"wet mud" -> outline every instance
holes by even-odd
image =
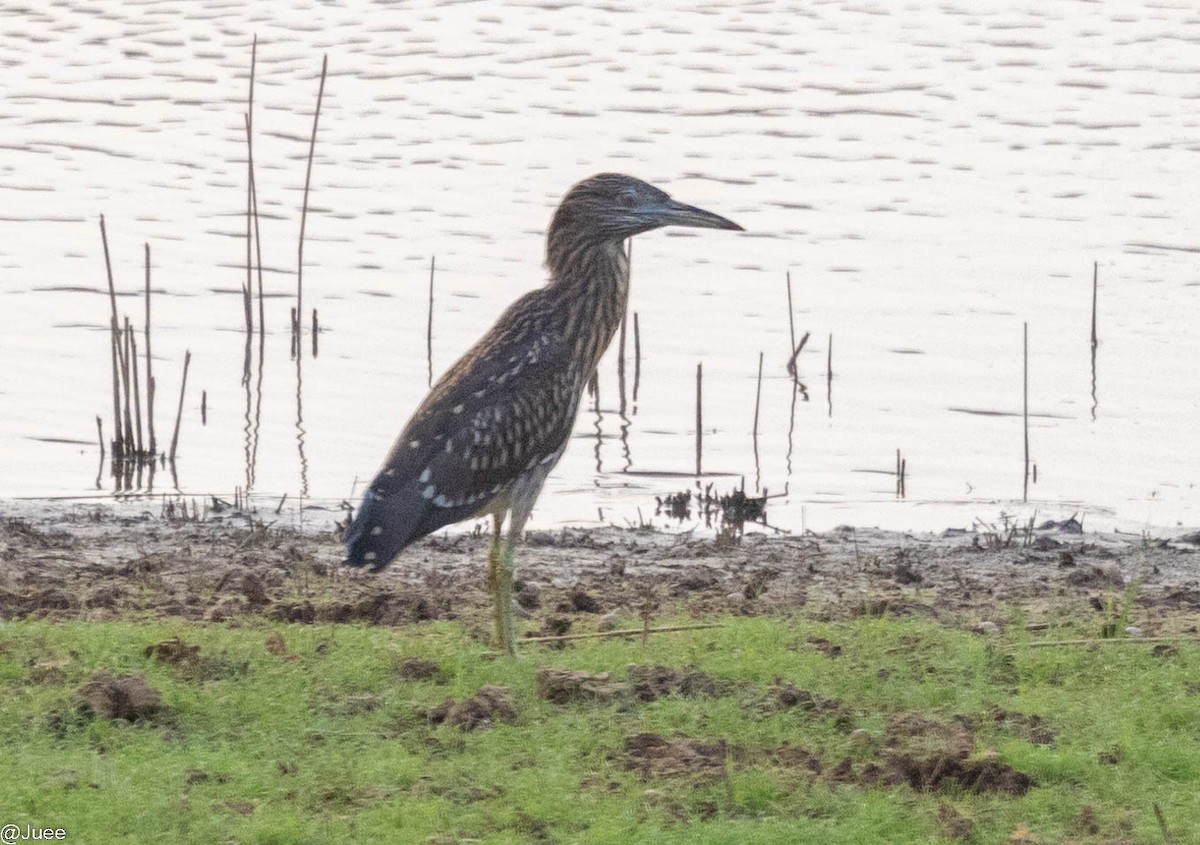
[[[961,531],[917,535],[849,528],[802,536],[747,535],[739,541],[614,528],[531,533],[518,557],[516,601],[526,635],[634,628],[671,615],[765,614],[802,608],[820,618],[917,615],[990,633],[1005,627],[1016,604],[1026,624],[1071,613],[1099,617],[1111,611],[1115,597],[1130,596],[1142,635],[1155,635],[1167,619],[1200,617],[1200,546],[1195,535],[1156,539],[1132,535],[1082,533],[1054,525],[1015,542],[999,544],[993,536]],[[489,638],[491,600],[484,578],[487,538],[464,534],[426,538],[407,550],[385,571],[377,574],[344,568],[335,532],[303,532],[231,518],[201,522],[167,520],[155,515],[119,516],[103,509],[81,507],[0,517],[0,618],[110,619],[136,613],[221,622],[252,614],[292,623],[361,623],[390,626],[459,619],[484,642]],[[634,682],[646,697],[675,682],[650,674]],[[837,645],[816,639],[804,645],[836,658]]]

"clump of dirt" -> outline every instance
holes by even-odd
[[[926,756],[907,754],[895,754],[887,756],[885,770],[887,783],[905,783],[916,791],[938,791],[952,784],[966,791],[980,794],[993,792],[1016,796],[1025,795],[1034,784],[1034,778],[994,758],[972,759],[949,753],[937,753]]]
[[[66,680],[66,672],[64,671],[69,664],[69,660],[44,660],[36,663],[30,668],[30,678],[34,683],[45,684],[59,684]]]
[[[515,593],[515,599],[518,605],[523,609],[527,611],[532,611],[538,609],[541,604],[540,591],[537,586],[529,583],[523,583]]]
[[[105,586],[106,587],[100,587],[93,591],[85,598],[83,603],[85,607],[90,609],[103,608],[111,609],[117,606],[118,601],[123,595],[122,591],[114,588]]]
[[[1151,607],[1158,607],[1177,610],[1200,610],[1200,590],[1186,587],[1169,591],[1159,596],[1139,595],[1137,600],[1139,604]]]
[[[676,597],[695,592],[703,592],[719,587],[719,578],[716,572],[707,567],[696,566],[685,569],[673,583],[671,594]]]
[[[914,568],[912,562],[906,559],[900,559],[896,564],[891,574],[893,580],[902,585],[909,585],[922,583],[924,579],[922,575]]]
[[[785,745],[768,750],[769,757],[777,764],[790,768],[804,768],[814,775],[819,775],[822,771],[823,767],[819,756],[810,750],[797,746]]]
[[[413,591],[400,594],[384,591],[365,596],[356,602],[333,603],[316,608],[315,617],[317,621],[330,622],[366,622],[373,625],[394,626],[407,623],[436,620],[443,617],[449,611],[450,599],[448,595],[442,597],[440,602],[432,600],[421,592]]]
[[[895,714],[889,719],[885,732],[884,746],[888,749],[881,762],[870,761],[857,768],[848,756],[829,772],[828,777],[833,782],[864,785],[907,786],[918,791],[935,792],[951,787],[975,793],[995,792],[1012,795],[1023,795],[1034,785],[1034,779],[989,755],[976,758],[971,756],[975,745],[974,729],[968,717],[960,715],[944,721],[921,714],[904,712]]]
[[[298,602],[279,602],[266,609],[266,616],[272,620],[290,623],[303,624],[313,624],[317,619],[317,608],[309,601],[305,600]],[[214,609],[210,609],[210,617],[214,615],[215,605]]]
[[[828,639],[821,637],[809,637],[806,642],[831,659],[839,657],[842,653],[842,646],[833,643]]]
[[[565,616],[552,615],[545,618],[541,630],[529,632],[526,636],[533,637],[556,637],[566,635],[570,630],[573,624],[573,620]]]
[[[159,712],[161,706],[159,692],[148,685],[145,676],[140,674],[123,675],[115,677],[104,671],[97,671],[91,680],[76,691],[74,698],[76,704],[82,712],[107,719],[122,719],[132,722],[151,718]]]
[[[1124,578],[1116,568],[1090,565],[1073,569],[1063,579],[1067,584],[1078,587],[1091,588],[1118,587],[1124,586]]]
[[[627,692],[630,687],[626,684],[610,682],[610,675],[606,672],[595,674],[584,671],[544,668],[537,671],[537,685],[539,697],[556,704],[564,704],[574,701],[607,701],[620,694]]]
[[[444,675],[438,663],[431,660],[414,657],[407,657],[400,663],[397,672],[401,679],[413,681],[432,680],[444,680]]]
[[[839,711],[841,707],[841,702],[835,699],[828,699],[805,690],[799,689],[790,683],[783,683],[780,678],[776,678],[770,693],[770,705],[772,709],[783,710],[797,708],[805,712],[820,714]]]
[[[241,582],[241,591],[247,602],[252,606],[261,607],[271,603],[262,577],[253,572],[245,572]]]
[[[885,597],[864,600],[860,603],[848,606],[849,615],[875,618],[890,617],[937,616],[936,609],[931,605],[901,597]]]
[[[900,711],[889,718],[885,731],[884,744],[888,749],[926,754],[948,753],[953,756],[966,757],[971,754],[975,746],[975,732],[972,720],[964,715],[956,715],[948,722],[918,713]]]
[[[576,587],[570,591],[565,600],[559,605],[558,610],[562,612],[600,613],[602,609],[599,601],[581,587]]]
[[[176,667],[178,678],[189,681],[202,681],[244,675],[249,669],[249,661],[232,661],[223,657],[212,658],[201,654],[200,646],[187,643],[176,638],[148,645],[143,650],[144,657]]]
[[[628,673],[631,690],[636,698],[644,702],[650,702],[674,694],[685,696],[708,695],[721,695],[724,691],[724,686],[707,674],[695,668],[675,669],[659,665],[655,666],[645,666],[631,665]]]
[[[667,739],[655,733],[640,733],[626,738],[624,744],[624,761],[626,769],[638,771],[642,776],[690,777],[707,780],[721,780],[725,775],[726,760],[729,751],[726,741],[702,742],[686,738]]]
[[[427,717],[432,724],[446,724],[457,727],[465,731],[490,728],[497,722],[512,723],[516,721],[517,713],[515,703],[509,690],[505,687],[494,685],[486,685],[478,690],[475,695],[461,702],[455,702],[450,698],[428,712]]]
[[[1056,734],[1043,717],[1035,714],[1025,714],[1006,710],[997,706],[990,709],[990,716],[994,722],[1011,730],[1036,745],[1053,745],[1056,740]]]
[[[200,646],[189,644],[177,638],[163,641],[146,646],[143,651],[144,656],[148,659],[153,657],[159,662],[175,665],[183,664],[196,659],[200,651]]]
[[[67,532],[58,530],[41,531],[25,519],[13,517],[5,517],[0,520],[0,541],[4,541],[9,548],[64,549],[74,548],[77,542],[76,538]]]
[[[47,588],[30,593],[20,594],[0,589],[0,618],[22,618],[28,616],[46,616],[56,612],[73,610],[73,604],[69,595],[61,589]]]

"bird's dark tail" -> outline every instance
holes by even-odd
[[[409,497],[399,493],[386,494],[370,488],[364,496],[360,507],[352,523],[345,533],[346,564],[355,567],[367,566],[373,571],[380,571],[406,546],[420,536],[419,527],[424,515],[424,501],[417,497]]]

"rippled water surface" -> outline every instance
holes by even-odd
[[[655,496],[695,487],[695,372],[703,363],[703,484],[770,491],[770,523],[790,531],[845,523],[937,528],[997,520],[1000,514],[1087,515],[1092,522],[1159,529],[1200,523],[1200,334],[1196,178],[1200,140],[1200,16],[1191,3],[1048,3],[1020,13],[969,3],[916,7],[824,2],[798,12],[773,3],[642,4],[481,3],[298,7],[278,17],[265,6],[164,1],[41,5],[0,10],[0,496],[112,496],[116,483],[100,460],[95,418],[112,430],[109,304],[98,218],[105,215],[121,314],[143,329],[144,243],[151,245],[156,419],[160,448],[173,426],[185,351],[192,353],[175,476],[159,471],[152,489],[229,497],[240,487],[271,507],[281,496],[333,508],[369,477],[428,385],[427,329],[430,262],[434,255],[432,369],[437,375],[520,293],[541,283],[544,226],[570,184],[601,169],[629,172],[744,225],[746,233],[664,229],[635,239],[623,399],[615,343],[534,519],[538,525],[649,520]],[[252,38],[258,36],[253,123],[267,334],[244,379],[247,173],[245,124]],[[323,54],[328,58],[303,251],[303,355],[292,357],[289,334],[306,163]],[[1023,506],[1022,324],[1029,332],[1030,503]],[[808,333],[795,384],[785,369],[792,344],[785,274],[791,271],[796,340]],[[1093,263],[1098,265],[1097,348],[1091,346]],[[906,465],[905,499],[896,498],[897,449]],[[758,354],[765,363],[755,437]],[[311,309],[321,325],[313,356]]]

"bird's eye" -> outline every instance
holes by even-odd
[[[618,194],[617,201],[620,206],[627,208],[631,208],[637,205],[638,199],[636,192],[631,189],[625,189]]]

